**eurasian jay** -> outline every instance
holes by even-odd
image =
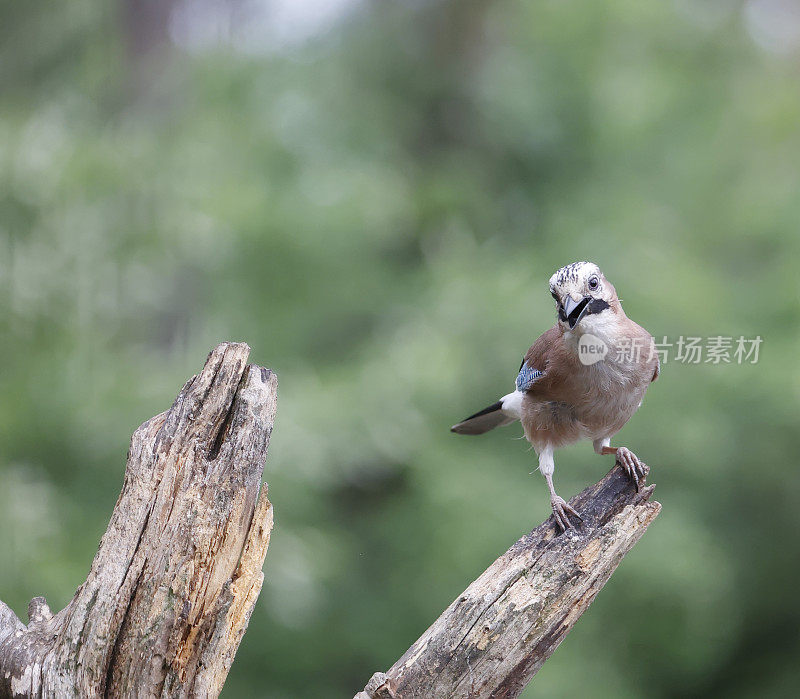
[[[609,442],[640,406],[647,388],[659,376],[659,362],[651,334],[626,316],[614,287],[604,276],[596,264],[584,261],[570,264],[558,270],[550,279],[550,292],[555,301],[558,315],[556,324],[537,339],[524,357],[512,393],[452,427],[454,433],[476,435],[520,420],[526,437],[538,455],[539,467],[548,485],[554,518],[561,531],[572,526],[569,515],[581,520],[579,513],[557,494],[553,486],[554,449],[584,439],[590,439],[598,455],[613,454],[638,489],[646,474],[646,465],[629,449],[623,446],[612,448]]]

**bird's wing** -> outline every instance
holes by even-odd
[[[547,376],[551,352],[562,332],[555,326],[541,335],[528,350],[522,362],[516,381],[516,390],[523,392],[529,391],[536,386],[538,391],[543,384],[548,382],[542,380]]]
[[[523,359],[518,375],[515,382],[517,391],[524,392],[533,387],[534,383],[544,375],[544,372],[531,366],[526,359]]]
[[[571,383],[571,379],[582,367],[575,353],[569,352],[562,341],[563,332],[557,324],[545,332],[535,341],[526,354],[517,379],[517,390],[526,394],[537,401],[558,401],[567,402],[571,399],[563,393]]]
[[[633,321],[626,318],[626,322],[630,329],[628,332],[629,336],[637,342],[641,342],[640,346],[642,351],[636,353],[638,361],[640,365],[642,380],[651,383],[657,380],[660,374],[660,359],[656,348],[655,339],[649,332]]]
[[[660,360],[656,357],[656,362],[654,368],[651,380],[651,383],[656,381],[658,378],[660,374]]]

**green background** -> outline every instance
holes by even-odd
[[[528,697],[789,697],[800,682],[798,399],[800,162],[800,8],[787,0],[451,2],[167,0],[0,2],[0,17],[0,597],[22,615],[33,594],[61,609],[84,578],[121,486],[129,437],[136,425],[164,409],[218,341],[243,340],[252,346],[251,360],[278,371],[279,413],[265,470],[276,518],[263,591],[222,696],[229,697],[351,697],[376,670],[385,670],[495,557],[549,514],[548,491],[517,425],[474,440],[449,434],[448,426],[510,390],[523,352],[555,319],[546,281],[555,269],[573,260],[594,260],[616,286],[628,314],[656,336],[762,336],[758,364],[684,364],[669,356],[644,405],[617,438],[649,462],[663,512],[523,696]],[[612,464],[583,443],[556,453],[555,486],[567,498],[598,479]]]

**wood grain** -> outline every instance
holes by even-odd
[[[247,364],[249,346],[241,343],[222,343],[210,353],[202,371],[186,383],[170,409],[139,426],[132,438],[122,490],[86,580],[65,608],[53,616],[42,597],[31,600],[27,627],[0,601],[0,695],[17,697],[159,697],[214,697],[219,694],[250,618],[263,581],[262,569],[272,526],[272,507],[261,479],[276,410],[277,376],[267,369]]]
[[[583,517],[583,525],[560,535],[552,517],[515,543],[458,597],[386,673],[376,673],[355,699],[443,699],[452,697],[480,699],[517,697],[585,611],[621,561],[659,513],[661,504],[649,500],[655,485],[637,491],[617,465],[604,478],[569,501]]]

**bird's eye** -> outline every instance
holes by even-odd
[[[593,291],[598,289],[599,285],[599,279],[595,276],[591,276],[588,281],[588,285],[589,289]]]

